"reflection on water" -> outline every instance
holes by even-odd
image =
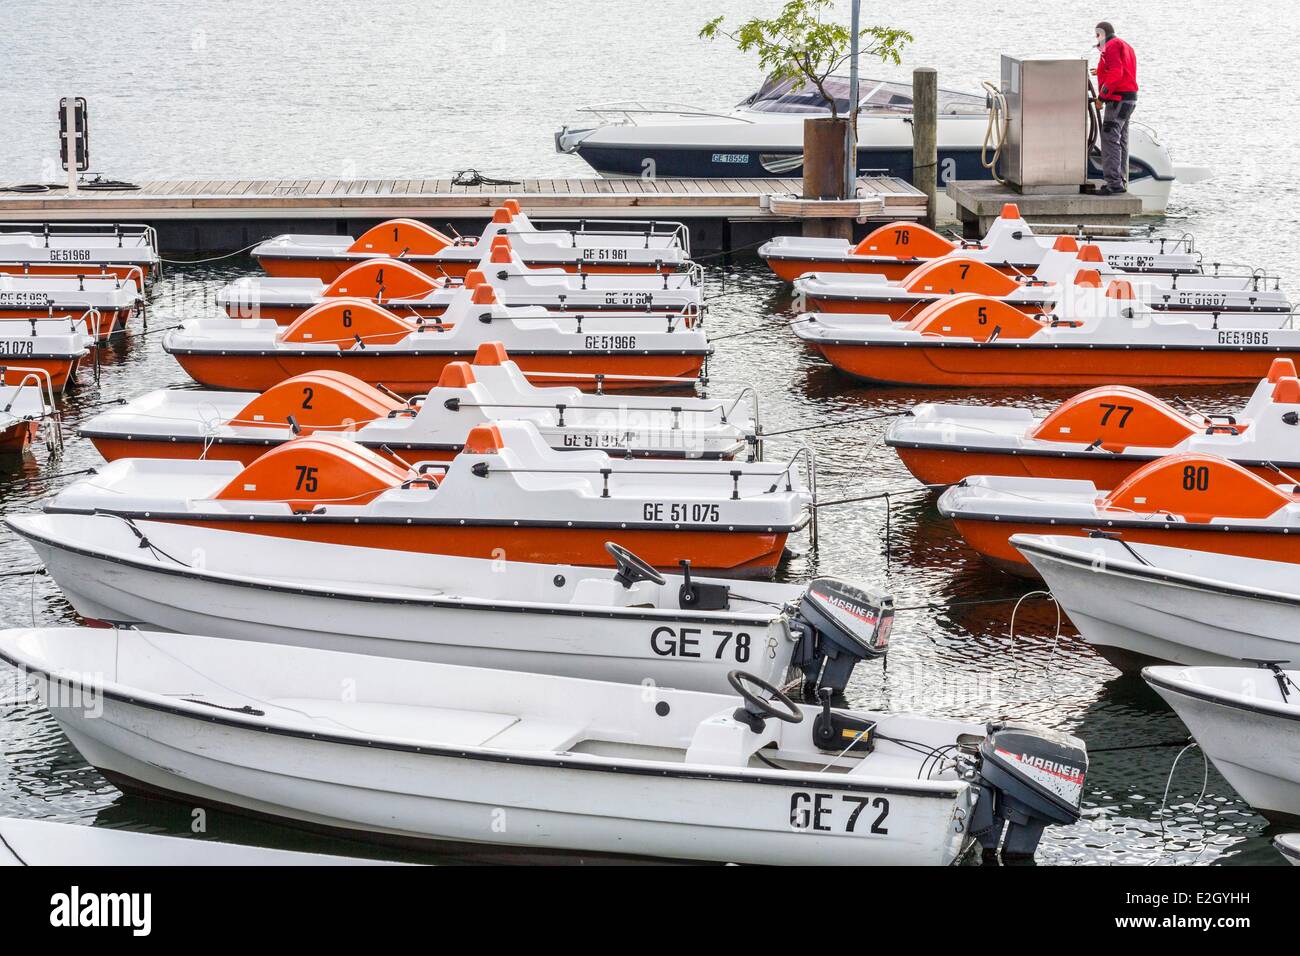
[[[1259,819],[1211,767],[1207,775],[1198,750],[1184,755],[1164,797],[1170,767],[1187,735],[1178,720],[1140,680],[1124,678],[1080,641],[1067,623],[1058,631],[1054,604],[1031,595],[1018,608],[1013,635],[1008,627],[1015,600],[1034,587],[983,565],[937,512],[933,494],[919,487],[881,440],[890,418],[919,400],[992,401],[1047,408],[1069,393],[988,392],[979,394],[869,387],[844,379],[801,346],[785,324],[792,318],[788,294],[761,266],[710,267],[710,331],[718,337],[710,390],[723,395],[748,382],[759,388],[767,432],[833,421],[848,423],[770,439],[767,457],[782,460],[806,442],[816,453],[825,500],[889,491],[891,498],[828,508],[822,513],[817,553],[802,539],[780,573],[788,581],[826,574],[887,584],[900,606],[888,663],[862,666],[848,690],[851,704],[913,710],[977,720],[1013,715],[1082,735],[1092,751],[1084,818],[1075,828],[1049,828],[1038,857],[1044,863],[1274,862]],[[189,807],[121,794],[84,763],[46,714],[26,698],[16,676],[6,669],[1,678],[0,813],[189,834],[192,820]],[[214,293],[225,282],[256,267],[247,259],[218,265],[175,267],[156,285],[148,325],[104,353],[98,389],[88,371],[62,405],[69,429],[105,405],[185,378],[161,347],[160,330],[185,317],[214,313]],[[90,443],[71,438],[63,455],[54,459],[43,444],[25,458],[0,462],[0,491],[8,511],[31,510],[78,471],[100,462]],[[3,579],[0,618],[6,625],[71,623],[77,618],[47,577],[36,575]],[[206,837],[341,853],[365,852],[349,841],[320,837],[210,811]],[[0,572],[35,567],[33,555],[6,530],[0,538]],[[1225,410],[1245,400],[1244,390],[1222,389],[1194,395],[1206,410]]]

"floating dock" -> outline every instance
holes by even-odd
[[[61,190],[37,193],[0,191],[0,221],[142,222],[155,226],[164,255],[222,253],[244,248],[268,236],[291,232],[352,234],[375,222],[400,216],[451,224],[456,230],[477,232],[492,209],[508,198],[518,198],[527,212],[535,218],[673,220],[689,223],[695,254],[749,249],[776,234],[792,232],[799,220],[798,205],[782,201],[802,194],[801,178],[736,179],[624,179],[568,178],[523,180],[512,184],[461,186],[448,179],[385,179],[177,180],[145,181],[135,190],[96,189],[71,196]],[[925,213],[925,195],[896,176],[859,179],[858,219],[862,228],[884,221],[922,218]]]

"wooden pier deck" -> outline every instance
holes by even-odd
[[[512,197],[544,215],[666,217],[770,217],[769,197],[800,194],[801,179],[624,179],[568,178],[523,180],[516,185],[456,186],[450,179],[256,180],[165,180],[140,182],[138,190],[85,190],[72,197],[63,190],[40,193],[0,192],[0,219],[34,217],[52,220],[77,217],[167,219],[225,218],[229,216],[279,218],[288,212],[303,219],[312,217],[414,215],[434,217],[474,216]],[[859,181],[867,197],[879,197],[880,218],[910,218],[923,212],[924,196],[901,178],[873,176]]]
[[[163,180],[142,182],[136,190],[82,190],[74,197],[61,190],[37,193],[0,191],[0,221],[146,222],[157,226],[163,247],[171,252],[194,253],[238,249],[265,235],[286,232],[351,232],[360,222],[405,217],[465,223],[470,229],[506,198],[517,198],[529,214],[541,218],[680,220],[690,223],[698,249],[732,249],[756,237],[791,231],[792,217],[772,211],[771,198],[801,194],[802,179],[609,179],[589,178],[534,178],[508,185],[457,186],[450,179],[369,179]],[[868,199],[864,219],[875,222],[919,218],[925,214],[925,196],[904,180],[892,177],[861,178],[859,192]]]

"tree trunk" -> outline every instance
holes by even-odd
[[[844,199],[845,162],[847,143],[848,122],[847,118],[809,118],[804,124],[803,199]],[[852,220],[810,218],[803,221],[803,235],[808,236],[829,237],[850,239],[852,235]]]

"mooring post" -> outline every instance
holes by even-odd
[[[925,224],[931,228],[935,227],[938,159],[937,150],[937,73],[935,69],[921,67],[913,71],[913,185],[926,195],[927,209]]]

